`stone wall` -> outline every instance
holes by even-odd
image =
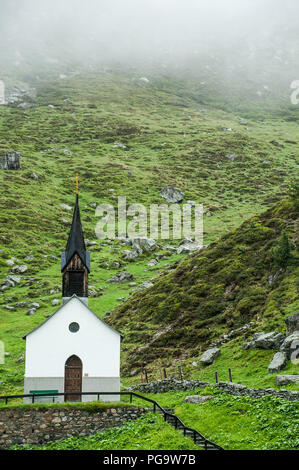
[[[147,411],[145,408],[131,406],[100,409],[96,411],[75,407],[56,407],[42,408],[33,406],[26,408],[4,408],[0,409],[0,449],[6,449],[13,445],[20,444],[27,444],[40,445],[50,441],[54,441],[74,436],[85,436],[94,434],[108,428],[120,426],[126,422],[131,420],[135,420]]]
[[[170,391],[187,391],[199,388],[204,388],[210,386],[209,382],[204,382],[200,380],[186,380],[180,381],[173,378],[145,384],[140,384],[127,388],[130,390],[142,393],[164,393]],[[291,401],[299,400],[299,391],[279,390],[275,390],[274,388],[264,389],[250,389],[243,385],[229,382],[220,382],[217,384],[210,384],[216,386],[221,390],[229,394],[243,396],[249,396],[253,398],[260,398],[267,395],[271,395]]]
[[[299,391],[282,390],[276,390],[272,388],[266,389],[256,389],[254,388],[250,389],[243,385],[235,383],[225,382],[219,382],[216,386],[222,391],[230,395],[247,396],[254,398],[260,398],[265,396],[270,395],[281,398],[291,401],[299,400]]]
[[[170,391],[186,391],[198,388],[204,388],[210,385],[208,382],[204,382],[200,380],[184,380],[180,381],[174,378],[170,378],[151,383],[139,384],[128,388],[128,390],[137,391],[144,393],[164,393]]]

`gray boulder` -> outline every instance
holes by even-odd
[[[281,345],[280,350],[282,352],[286,353],[288,359],[291,359],[292,355],[299,349],[299,331],[294,331],[291,335],[287,336]]]
[[[216,347],[212,348],[211,348],[204,352],[200,360],[200,362],[207,365],[212,364],[215,360],[220,354],[220,349]]]
[[[70,211],[72,211],[72,207],[66,204],[62,203],[61,205],[60,203],[60,207],[65,210]]]
[[[148,262],[147,266],[153,267],[154,266],[158,264],[158,260],[156,259],[152,259]]]
[[[155,240],[151,238],[134,238],[136,239],[132,239],[132,243],[133,249],[137,250],[141,248],[141,253],[139,254],[142,254],[142,249],[144,249],[146,251],[153,251],[159,248]]]
[[[203,246],[197,242],[190,239],[184,238],[186,239],[183,239],[179,246],[177,250],[177,254],[189,253],[189,252],[193,251],[197,251],[201,250]]]
[[[60,305],[61,301],[58,299],[53,299],[51,302],[52,306],[56,306]]]
[[[287,357],[285,353],[283,352],[277,352],[274,356],[270,364],[269,363],[268,369],[269,373],[272,373],[277,372],[281,370],[286,366],[287,362]]]
[[[133,289],[133,292],[137,292],[151,287],[154,285],[153,283],[146,281],[144,282],[135,289]]]
[[[294,332],[297,331],[299,331],[299,311],[286,318],[285,321],[287,328],[286,334],[288,336]]]
[[[242,348],[245,349],[267,349],[265,350],[274,349],[279,349],[285,338],[285,337],[282,333],[272,332],[267,333],[261,332],[259,333],[255,333],[251,341],[247,342],[248,343],[243,344]]]
[[[282,385],[295,384],[299,383],[299,375],[278,375],[275,377],[275,381],[276,385],[280,386]]]
[[[21,274],[25,273],[28,269],[29,268],[25,265],[18,265],[20,266],[16,266],[12,267],[12,270],[14,273]]]
[[[20,153],[14,152],[5,152],[4,155],[0,155],[0,170],[20,170],[20,159],[21,157]]]
[[[186,195],[175,187],[171,186],[167,186],[169,187],[165,187],[160,193],[160,197],[164,198],[168,203],[177,203],[182,202],[185,196]]]
[[[109,280],[108,279],[107,283],[118,284],[128,282],[133,280],[134,278],[134,276],[130,273],[124,272],[120,272],[122,273],[118,273]]]
[[[11,287],[15,287],[16,285],[20,283],[21,279],[22,278],[14,275],[8,275],[5,279],[3,283],[2,282],[1,290],[3,290],[7,289]]]
[[[199,404],[206,402],[214,398],[215,397],[207,395],[205,396],[198,395],[194,395],[192,396],[188,396],[184,399],[184,403],[188,403]]]

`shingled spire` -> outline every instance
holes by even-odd
[[[76,194],[76,202],[74,210],[72,223],[66,248],[61,257],[61,270],[63,274],[63,297],[66,298],[70,297],[75,294],[79,297],[88,297],[88,274],[90,271],[90,252],[85,250],[86,248],[80,216],[79,201],[78,194]]]

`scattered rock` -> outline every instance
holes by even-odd
[[[14,264],[14,260],[10,259],[11,260],[6,260],[6,264],[9,266],[13,266]]]
[[[35,314],[36,313],[36,309],[35,308],[31,308],[27,311],[26,315],[29,316],[31,316]]]
[[[99,244],[95,241],[91,241],[87,239],[86,238],[85,243],[86,247],[96,246]]]
[[[28,269],[29,268],[25,265],[18,265],[20,266],[16,266],[12,267],[12,271],[15,273],[20,274],[24,274]]]
[[[118,261],[114,261],[111,265],[111,267],[116,268],[120,268],[121,266],[121,265]]]
[[[4,155],[0,155],[0,170],[19,170],[21,169],[20,162],[21,154],[16,152],[4,152]]]
[[[294,332],[297,331],[299,331],[299,311],[297,312],[296,312],[292,315],[286,318],[285,321],[287,328],[286,334],[288,336]]]
[[[146,83],[149,83],[149,79],[145,77],[141,77],[140,79],[139,77],[139,81]]]
[[[278,375],[275,377],[275,381],[276,385],[280,386],[282,385],[295,384],[299,383],[299,375]]]
[[[134,288],[133,292],[137,292],[151,287],[154,285],[153,283],[146,281],[144,282],[135,289]]]
[[[229,160],[234,161],[237,157],[237,155],[229,153],[226,153],[226,158],[231,159]]]
[[[148,266],[152,267],[158,264],[158,260],[157,259],[153,259],[149,261],[147,265]]]
[[[60,305],[61,301],[58,299],[53,299],[51,302],[52,306],[55,306]]]
[[[285,338],[285,337],[282,333],[272,332],[267,333],[261,332],[257,333],[255,333],[251,341],[247,342],[248,343],[243,344],[242,348],[245,349],[253,349],[251,348],[260,349],[267,349],[265,350],[274,349],[279,349]]]
[[[19,363],[25,362],[24,361],[24,356],[25,358],[24,352],[16,362]]]
[[[59,205],[61,206],[60,207],[65,210],[70,211],[72,211],[72,207],[71,207],[68,205],[63,203]]]
[[[128,282],[133,280],[134,278],[134,277],[131,273],[125,272],[120,272],[122,273],[118,273],[109,280],[108,279],[107,283],[118,284]]]
[[[197,242],[192,240],[193,239],[189,239],[185,238],[187,239],[182,240],[178,248],[177,249],[177,254],[189,253],[191,251],[198,251],[202,249],[203,247],[203,245],[202,245]]]
[[[160,197],[164,198],[168,203],[177,203],[182,202],[185,196],[186,195],[175,187],[171,186],[167,186],[169,187],[165,187],[160,193]]]
[[[32,172],[29,177],[32,179],[37,180],[39,179],[38,175],[35,174],[37,173]]]
[[[281,370],[286,366],[287,362],[287,357],[285,353],[283,352],[277,352],[274,356],[268,368],[269,373],[272,373],[277,372]]]
[[[281,147],[284,147],[284,145],[276,141],[271,141],[270,143],[275,146],[283,148]]]
[[[38,309],[40,308],[40,304],[38,302],[34,302],[30,304],[29,307],[31,308]]]
[[[290,360],[292,355],[298,351],[299,345],[299,331],[294,331],[291,335],[287,336],[281,345],[280,350],[282,352],[286,353],[288,359]]]
[[[206,364],[212,364],[215,360],[220,354],[220,349],[216,347],[212,348],[211,348],[204,352],[200,360],[201,363]]]
[[[195,395],[190,395],[192,396],[188,396],[184,399],[184,403],[188,403],[199,404],[206,402],[214,398],[213,396],[205,395],[207,396]]]
[[[227,128],[226,126],[221,126],[222,131],[229,132],[233,131],[232,130],[231,128]]]

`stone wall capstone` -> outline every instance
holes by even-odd
[[[281,389],[282,390],[276,390],[272,388],[266,389],[257,389],[253,388],[251,389],[241,384],[234,383],[230,382],[219,382],[216,386],[222,391],[226,393],[231,395],[244,396],[248,396],[252,398],[261,398],[265,396],[270,395],[291,401],[299,400],[299,391],[293,391]]]
[[[137,391],[144,393],[164,393],[170,391],[186,391],[198,388],[204,388],[210,385],[208,382],[204,382],[200,380],[184,380],[180,381],[174,378],[170,378],[151,383],[139,384],[128,388],[128,390]]]
[[[0,449],[7,449],[13,445],[42,445],[50,441],[54,441],[74,436],[88,436],[112,427],[122,426],[125,422],[136,419],[148,411],[144,408],[131,406],[129,407],[113,407],[95,411],[88,411],[81,408],[71,407],[54,407],[44,408],[31,406],[33,407],[23,409],[21,408],[4,408],[0,409]]]

